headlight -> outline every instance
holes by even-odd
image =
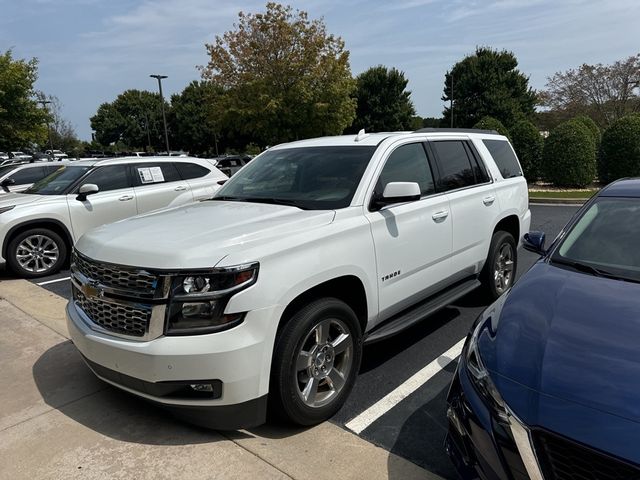
[[[15,209],[15,205],[10,205],[12,206],[0,207],[0,214],[4,213],[13,209],[14,207]]]
[[[493,411],[499,419],[505,422],[509,422],[506,405],[500,394],[492,381],[486,368],[483,363],[479,352],[478,343],[479,337],[486,323],[485,319],[481,318],[477,323],[468,342],[466,352],[466,366],[471,378],[472,382],[480,394],[491,406]]]
[[[216,268],[208,272],[190,272],[173,277],[167,321],[167,335],[180,335],[204,333],[210,333],[231,328],[241,323],[244,317],[244,313],[224,314],[227,303],[232,296],[254,284],[257,280],[259,266],[258,262],[230,267]]]

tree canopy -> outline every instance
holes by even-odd
[[[37,67],[38,63],[36,59],[26,60],[13,59],[11,49],[0,55],[0,150],[8,150],[22,148],[33,143],[43,144],[47,138],[47,128],[46,123],[50,118],[46,110],[40,107],[37,101],[34,85],[37,78]]]
[[[157,151],[165,151],[164,132],[160,98],[159,94],[132,89],[123,92],[113,102],[100,105],[96,114],[90,119],[91,127],[95,132],[96,140],[105,146],[119,142],[130,148],[139,149],[153,149]],[[165,109],[169,108],[165,102]]]
[[[422,123],[421,119],[414,119],[415,109],[410,98],[411,92],[406,89],[409,80],[405,78],[404,73],[394,68],[390,68],[380,65],[368,69],[356,77],[357,86],[355,95],[357,99],[356,117],[350,130],[356,132],[362,129],[375,132],[386,131],[408,130]]]
[[[310,20],[307,13],[274,3],[268,3],[264,13],[248,14],[240,12],[235,29],[215,38],[215,43],[206,45],[210,61],[202,70],[203,78],[222,88],[224,93],[216,107],[217,116],[240,133],[248,135],[260,144],[264,145],[321,135],[341,134],[354,120],[356,103],[352,96],[355,86],[350,70],[348,53],[341,38],[328,33],[322,20]]]
[[[488,116],[496,118],[508,128],[520,119],[533,116],[537,98],[535,91],[529,87],[529,78],[517,69],[518,63],[514,54],[505,50],[499,51],[486,47],[478,47],[475,52],[457,63],[445,75],[444,93],[442,99],[446,104],[443,113],[445,125],[450,125],[451,117],[449,102],[452,97],[452,77],[453,79],[453,111],[454,127],[470,128],[483,117]]]

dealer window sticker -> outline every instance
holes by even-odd
[[[166,181],[165,180],[161,169],[158,165],[154,167],[138,167],[138,173],[142,184],[158,183]]]

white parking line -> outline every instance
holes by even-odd
[[[466,338],[463,338],[448,350],[420,370],[402,384],[359,415],[348,422],[345,426],[350,430],[360,435],[360,433],[401,401],[414,392],[458,357],[461,353]]]
[[[70,280],[70,277],[65,277],[57,279],[56,279],[38,283],[35,283],[39,286],[41,286],[59,282],[63,281]]]

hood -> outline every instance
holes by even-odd
[[[552,397],[573,402],[640,423],[640,349],[640,284],[598,277],[554,266],[542,260],[522,277],[508,295],[501,310],[492,321],[493,333],[483,334],[479,345],[481,358],[489,370],[533,391]]]
[[[285,238],[292,234],[331,223],[335,215],[334,211],[305,211],[294,207],[253,203],[218,201],[205,201],[185,206],[157,211],[96,228],[83,235],[75,246],[85,256],[106,262],[164,269],[206,268],[215,266],[226,256],[237,251]]]
[[[17,206],[26,204],[31,203],[36,201],[40,201],[47,198],[49,196],[31,194],[15,193],[8,193],[3,191],[5,190],[0,190],[0,207],[3,207],[13,205]]]

